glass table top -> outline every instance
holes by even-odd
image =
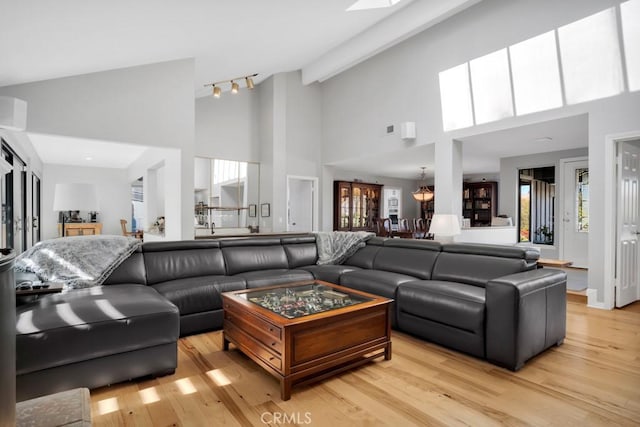
[[[285,318],[292,319],[354,305],[365,302],[372,301],[372,299],[356,294],[335,289],[329,286],[313,282],[308,284],[302,284],[262,290],[256,289],[237,295],[240,298],[245,299],[259,306],[269,310]]]

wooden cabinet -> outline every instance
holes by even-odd
[[[476,183],[464,183],[463,188],[463,218],[468,218],[472,227],[490,226],[492,218],[497,216],[497,182],[480,182]]]
[[[380,215],[380,206],[382,189],[382,185],[343,181],[334,181],[334,230],[341,231],[375,231],[375,224]]]
[[[97,235],[101,234],[102,227],[102,223],[65,223],[65,237],[77,236],[84,235]],[[58,222],[58,236],[62,236],[62,224]]]
[[[420,203],[421,214],[421,218],[422,218],[426,220],[431,220],[434,214],[435,210],[435,197],[430,200],[430,201],[422,203]],[[435,190],[434,186],[428,186],[429,190],[431,190],[435,195]]]

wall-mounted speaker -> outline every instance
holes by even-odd
[[[407,140],[416,138],[416,126],[415,122],[403,122],[400,126],[400,133],[401,139]]]
[[[27,109],[27,102],[23,100],[11,97],[4,96],[0,96],[0,128],[10,129],[11,130],[22,131],[26,129]]]

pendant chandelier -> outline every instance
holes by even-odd
[[[430,201],[434,198],[434,194],[428,187],[425,180],[426,176],[425,171],[426,167],[421,167],[422,171],[421,176],[421,182],[420,186],[417,191],[412,192],[413,198],[417,201],[423,203]]]

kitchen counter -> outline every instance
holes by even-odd
[[[269,232],[251,233],[247,232],[243,233],[222,233],[218,234],[217,231],[215,234],[197,235],[195,237],[196,240],[209,239],[233,238],[264,237],[302,236],[309,235],[309,233],[289,232]]]

